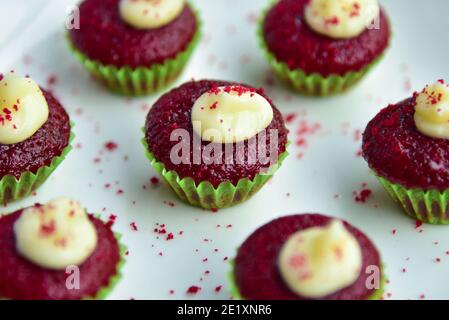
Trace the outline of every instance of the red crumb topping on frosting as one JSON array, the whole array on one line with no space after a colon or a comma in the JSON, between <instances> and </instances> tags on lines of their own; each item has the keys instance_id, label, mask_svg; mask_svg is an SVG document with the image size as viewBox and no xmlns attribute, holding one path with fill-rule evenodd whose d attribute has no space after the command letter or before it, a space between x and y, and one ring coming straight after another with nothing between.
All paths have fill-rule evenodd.
<instances>
[{"instance_id":1,"label":"red crumb topping on frosting","mask_svg":"<svg viewBox=\"0 0 449 320\"><path fill-rule=\"evenodd\" d=\"M234 272L237 286L242 297L248 300L309 300L298 295L290 290L283 280L277 266L280 250L292 234L298 231L313 227L326 226L333 218L315 214L297 215L279 218L263 226L254 232L240 247L236 258ZM374 289L367 289L366 282L371 273L362 272L354 284L337 292L322 298L324 300L364 300L368 298L374 293ZM352 235L357 239L362 250L362 270L366 270L367 266L378 266L380 271L381 263L379 254L373 243L359 230L345 222L345 226ZM300 258L293 263L304 263Z\"/></svg>"},{"instance_id":2,"label":"red crumb topping on frosting","mask_svg":"<svg viewBox=\"0 0 449 320\"><path fill-rule=\"evenodd\" d=\"M384 11L381 9L380 20L380 29L367 29L360 36L350 39L333 39L319 34L311 29L307 24L304 17L304 8L309 0L281 0L269 11L265 19L263 27L264 38L270 52L280 61L284 62L292 69L302 69L308 74L316 72L324 76L332 74L342 75L351 71L358 71L372 62L383 53L389 44L390 34L389 22ZM330 24L338 24L338 18L328 20ZM359 10L353 10L355 15Z\"/></svg>"},{"instance_id":3,"label":"red crumb topping on frosting","mask_svg":"<svg viewBox=\"0 0 449 320\"><path fill-rule=\"evenodd\" d=\"M198 98L203 94L224 86L238 90L242 87L251 92L256 92L266 98L273 108L274 114L273 120L266 130L278 129L278 156L286 150L287 138L288 131L285 126L282 115L261 89L256 90L248 86L239 85L221 81L204 80L202 81L191 81L163 95L154 105L148 114L145 127L146 138L149 148L153 153L158 161L162 162L168 170L175 170L181 178L190 177L197 183L204 181L210 181L216 188L221 182L229 181L235 184L242 178L253 179L256 174L269 167L269 165L260 163L257 156L252 162L246 160L241 163L228 164L225 160L225 152L222 152L222 159L220 164L204 164L203 160L200 164L194 164L192 160L190 164L173 164L170 158L171 150L179 141L170 141L170 137L174 129L186 129L191 138L190 144L192 147L194 133L191 121L191 113L193 105ZM267 157L270 153L270 134L266 134ZM201 142L201 148L202 154L210 142ZM245 145L244 152L244 159L248 159L250 153ZM193 152L191 148L190 159L193 160ZM238 148L234 145L234 157Z\"/></svg>"},{"instance_id":4,"label":"red crumb topping on frosting","mask_svg":"<svg viewBox=\"0 0 449 320\"><path fill-rule=\"evenodd\" d=\"M394 183L400 184L408 188L436 189L441 190L449 188L449 140L428 137L417 130L414 120L414 108L416 104L416 95L395 105L391 105L381 111L368 125L365 131L363 141L363 155L370 167L378 174Z\"/></svg>"},{"instance_id":5,"label":"red crumb topping on frosting","mask_svg":"<svg viewBox=\"0 0 449 320\"><path fill-rule=\"evenodd\" d=\"M191 8L187 5L179 16L172 22L159 28L143 30L134 28L125 23L121 18L118 7L120 0L85 0L80 6L80 28L70 30L70 38L76 48L93 60L96 60L105 65L113 65L118 67L127 66L134 68L141 66L148 66L163 62L167 59L173 58L185 49L191 41L198 27L195 15Z\"/></svg>"},{"instance_id":6,"label":"red crumb topping on frosting","mask_svg":"<svg viewBox=\"0 0 449 320\"><path fill-rule=\"evenodd\" d=\"M9 145L4 145L0 144L0 178L9 174L17 178L24 172L29 171L36 173L39 168L45 166L49 165L54 157L60 156L64 148L69 144L70 130L70 125L69 116L59 102L50 93L43 90L43 93L49 108L49 117L45 124L30 138L22 142Z\"/></svg>"},{"instance_id":7,"label":"red crumb topping on frosting","mask_svg":"<svg viewBox=\"0 0 449 320\"><path fill-rule=\"evenodd\" d=\"M96 229L98 236L97 247L93 253L79 268L81 280L80 285L80 290L67 290L66 281L69 275L63 270L59 271L44 269L28 261L17 253L13 228L15 223L24 210L20 210L0 218L0 297L16 300L78 300L82 298L95 296L100 288L107 286L111 277L116 274L116 268L120 258L120 252L118 243L111 229L100 220L91 215L89 217Z\"/></svg>"}]
</instances>

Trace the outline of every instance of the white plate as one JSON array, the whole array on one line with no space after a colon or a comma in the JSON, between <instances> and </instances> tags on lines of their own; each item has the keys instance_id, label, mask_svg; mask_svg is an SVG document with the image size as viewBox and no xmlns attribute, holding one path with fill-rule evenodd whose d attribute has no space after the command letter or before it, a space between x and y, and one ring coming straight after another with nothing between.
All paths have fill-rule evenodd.
<instances>
[{"instance_id":1,"label":"white plate","mask_svg":"<svg viewBox=\"0 0 449 320\"><path fill-rule=\"evenodd\" d=\"M223 259L234 256L236 247L259 226L277 217L294 213L317 212L345 218L368 234L380 249L389 279L387 299L449 298L447 269L449 265L449 227L423 226L421 232L415 229L415 222L405 217L370 173L364 160L356 155L360 147L359 133L376 113L389 103L394 103L411 95L411 88L418 90L426 84L441 78L449 79L449 43L447 39L449 3L443 0L422 1L390 0L382 1L392 21L394 36L392 45L383 61L356 89L342 96L330 98L306 98L295 95L277 81L272 85L267 85L271 78L269 68L257 46L255 34L255 18L270 1L208 0L195 0L204 21L205 33L202 42L178 84L190 79L212 78L242 81L258 86L265 86L280 110L285 114L296 113L297 117L290 125L292 142L305 137L307 147L300 147L293 143L290 156L270 184L247 203L214 214L185 205L163 184L155 188L148 180L155 175L144 155L140 140L147 109L158 97L127 99L111 94L95 83L69 52L66 46L63 27L68 5L75 1L49 0L22 7L24 0L12 2L1 0L0 9L20 13L20 23L6 30L9 19L0 19L1 38L0 65L2 70L12 69L29 74L44 86L51 75L58 76L53 90L63 103L76 124L75 148L48 182L34 196L0 210L6 212L63 195L79 199L92 212L100 212L106 220L111 213L118 215L115 229L123 234L123 240L130 249L123 277L110 299L155 299L186 298L225 299L229 297L227 286L228 262ZM373 193L366 203L357 203L352 192L361 190L364 182ZM322 127L318 132L299 137L296 132L303 120L309 127L317 123ZM174 233L174 240L167 241L153 232L156 223L165 224L167 231ZM109 141L115 141L119 146L115 152L105 151L104 144ZM187 297L186 290L193 285L201 287L200 294ZM139 231L133 231L130 225L135 222ZM214 291L219 286L223 286L219 292Z\"/></svg>"}]
</instances>

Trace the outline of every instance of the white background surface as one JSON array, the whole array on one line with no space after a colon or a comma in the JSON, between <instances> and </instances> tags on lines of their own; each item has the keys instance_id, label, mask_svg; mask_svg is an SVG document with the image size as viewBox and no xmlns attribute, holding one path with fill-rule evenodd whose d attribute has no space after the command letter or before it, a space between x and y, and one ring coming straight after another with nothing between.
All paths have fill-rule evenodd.
<instances>
[{"instance_id":1,"label":"white background surface","mask_svg":"<svg viewBox=\"0 0 449 320\"><path fill-rule=\"evenodd\" d=\"M204 21L204 38L178 84L191 78L216 78L241 81L266 88L284 114L296 113L297 117L289 125L293 142L301 138L296 133L302 120L309 125L320 124L321 130L305 135L307 147L299 147L294 142L290 149L291 155L271 183L246 204L214 213L194 208L181 203L165 185L153 186L148 182L155 174L145 157L140 141L147 109L158 97L128 99L111 94L95 83L69 53L63 35L63 25L68 5L75 1L51 0L0 0L0 70L12 69L29 74L45 88L48 77L55 74L58 80L52 89L66 107L76 125L75 148L52 177L34 196L1 209L3 213L63 195L78 199L92 212L101 212L105 220L112 213L118 216L114 229L124 234L123 241L129 246L129 254L123 277L110 299L228 298L227 284L228 262L223 259L234 256L236 247L258 226L276 217L294 213L319 212L344 218L366 232L378 246L387 267L386 272L391 281L387 288L387 299L449 299L449 227L423 226L421 232L415 229L415 222L404 216L371 175L363 159L356 155L361 143L355 136L382 107L408 97L426 84L441 78L449 79L448 2L443 0L420 1L392 0L382 1L392 21L394 36L391 47L382 63L354 90L342 96L331 98L306 98L296 95L276 81L271 85L269 68L258 49L255 36L255 18L267 4L269 0L195 0ZM361 190L361 183L367 183L373 194L366 203L355 203L353 192ZM153 231L156 223L165 224L167 231L174 233L174 240L157 239ZM203 288L199 294L189 297L185 292L192 284ZM115 152L105 151L104 144L109 141L115 141L119 146ZM131 222L136 222L139 231L132 231ZM217 286L224 286L219 293L214 292Z\"/></svg>"}]
</instances>

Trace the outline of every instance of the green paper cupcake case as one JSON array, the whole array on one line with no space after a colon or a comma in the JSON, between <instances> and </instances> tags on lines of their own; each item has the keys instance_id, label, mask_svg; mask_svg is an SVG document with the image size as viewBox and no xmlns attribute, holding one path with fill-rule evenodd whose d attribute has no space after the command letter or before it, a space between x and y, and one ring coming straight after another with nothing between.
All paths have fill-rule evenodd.
<instances>
[{"instance_id":1,"label":"green paper cupcake case","mask_svg":"<svg viewBox=\"0 0 449 320\"><path fill-rule=\"evenodd\" d=\"M125 256L128 250L127 247L120 242L122 235L118 233L114 233L115 237L118 241L120 253L120 259L117 265L117 271L114 276L110 278L108 285L100 289L94 297L87 297L82 300L105 300L111 293L117 284L122 278L122 270L126 262Z\"/></svg>"},{"instance_id":2,"label":"green paper cupcake case","mask_svg":"<svg viewBox=\"0 0 449 320\"><path fill-rule=\"evenodd\" d=\"M387 191L392 198L399 204L408 216L414 219L425 223L439 225L449 225L449 188L443 191L437 190L409 189L399 184L394 183L381 176L376 174L379 181Z\"/></svg>"},{"instance_id":3,"label":"green paper cupcake case","mask_svg":"<svg viewBox=\"0 0 449 320\"><path fill-rule=\"evenodd\" d=\"M360 70L358 71L352 71L342 75L333 74L328 76L323 76L318 73L314 73L308 74L300 68L294 69L290 69L286 63L280 61L270 52L265 40L263 32L263 24L267 13L271 7L266 9L259 22L257 34L260 46L266 58L277 76L282 80L289 83L294 90L301 94L313 96L328 96L342 93L357 84L383 57L385 53L383 53L372 62Z\"/></svg>"},{"instance_id":4,"label":"green paper cupcake case","mask_svg":"<svg viewBox=\"0 0 449 320\"><path fill-rule=\"evenodd\" d=\"M193 206L200 207L206 209L220 209L229 207L244 202L257 192L268 182L275 172L282 164L288 154L287 150L280 155L277 163L268 169L267 173L263 174L257 174L253 180L246 178L242 179L235 185L230 182L223 182L216 188L208 181L204 181L197 185L192 178L188 177L182 178L173 170L169 171L165 168L164 164L156 159L153 153L149 150L147 142L145 138L141 141L145 148L147 158L149 159L152 166L173 190L180 199Z\"/></svg>"},{"instance_id":5,"label":"green paper cupcake case","mask_svg":"<svg viewBox=\"0 0 449 320\"><path fill-rule=\"evenodd\" d=\"M201 22L198 12L192 8L195 12L197 24L197 29L192 39L184 51L180 52L176 57L166 60L160 64L155 64L148 67L139 67L134 69L128 66L119 68L112 65L105 65L97 61L89 59L85 54L78 50L67 35L69 47L75 56L92 75L96 79L102 83L113 92L127 96L139 96L148 95L159 91L165 88L179 76L183 70L197 45L201 37Z\"/></svg>"},{"instance_id":6,"label":"green paper cupcake case","mask_svg":"<svg viewBox=\"0 0 449 320\"><path fill-rule=\"evenodd\" d=\"M61 155L54 157L49 165L39 168L36 173L28 171L22 173L18 179L12 175L5 175L0 180L0 204L7 204L7 203L19 200L28 196L43 184L54 171L61 163L72 149L71 144L75 136L72 130L71 132L68 145L63 149ZM73 130L74 123L70 123Z\"/></svg>"},{"instance_id":7,"label":"green paper cupcake case","mask_svg":"<svg viewBox=\"0 0 449 320\"><path fill-rule=\"evenodd\" d=\"M229 291L233 300L246 300L241 296L235 277L235 260L231 260L230 263L231 270L228 275L229 289ZM380 288L375 290L371 296L366 299L367 300L382 300L385 292L385 287L388 281L383 271L385 268L385 266L382 266L382 278L380 282Z\"/></svg>"}]
</instances>

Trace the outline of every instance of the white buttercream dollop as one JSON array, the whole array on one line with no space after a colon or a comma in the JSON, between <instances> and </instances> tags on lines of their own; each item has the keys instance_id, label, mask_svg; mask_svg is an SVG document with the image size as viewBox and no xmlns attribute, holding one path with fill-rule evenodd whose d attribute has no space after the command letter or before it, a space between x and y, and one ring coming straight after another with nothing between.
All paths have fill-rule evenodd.
<instances>
[{"instance_id":1,"label":"white buttercream dollop","mask_svg":"<svg viewBox=\"0 0 449 320\"><path fill-rule=\"evenodd\" d=\"M45 123L48 119L49 113L48 105L42 91L36 83L32 79L19 76L13 73L3 75L0 81L0 144L14 144L22 142L34 135Z\"/></svg>"},{"instance_id":2,"label":"white buttercream dollop","mask_svg":"<svg viewBox=\"0 0 449 320\"><path fill-rule=\"evenodd\" d=\"M322 227L315 227L299 231L291 236L289 238L282 248L279 257L278 263L280 272L285 282L292 291L302 296L310 298L321 298L338 291L354 283L360 275L362 267L362 255L360 246L357 240L345 227L343 223L339 220L333 220L329 225Z\"/></svg>"},{"instance_id":3,"label":"white buttercream dollop","mask_svg":"<svg viewBox=\"0 0 449 320\"><path fill-rule=\"evenodd\" d=\"M435 83L426 87L417 95L416 100L414 119L417 129L423 134L435 138L449 139L449 84L447 84L442 80L440 80Z\"/></svg>"},{"instance_id":4,"label":"white buttercream dollop","mask_svg":"<svg viewBox=\"0 0 449 320\"><path fill-rule=\"evenodd\" d=\"M140 29L152 29L161 27L175 20L181 13L185 5L186 0L121 0L119 6L120 13L121 17L125 22L133 27Z\"/></svg>"},{"instance_id":5,"label":"white buttercream dollop","mask_svg":"<svg viewBox=\"0 0 449 320\"><path fill-rule=\"evenodd\" d=\"M305 9L305 19L310 28L321 34L332 38L341 39L347 39L356 37L366 30L380 14L380 7L377 0L310 0Z\"/></svg>"},{"instance_id":6,"label":"white buttercream dollop","mask_svg":"<svg viewBox=\"0 0 449 320\"><path fill-rule=\"evenodd\" d=\"M81 207L80 203L67 198L58 198L42 206L34 206L24 210L14 226L14 230L16 241L16 247L18 251L23 257L37 265L48 269L63 270L72 265L80 265L88 259L96 248L98 239L96 229L87 214L85 209Z\"/></svg>"},{"instance_id":7,"label":"white buttercream dollop","mask_svg":"<svg viewBox=\"0 0 449 320\"><path fill-rule=\"evenodd\" d=\"M203 141L209 141L217 143L234 143L244 141L253 137L268 127L272 121L273 117L273 110L268 100L253 90L238 85L232 86L217 87L201 95L195 102L193 106L191 118L194 130L201 137Z\"/></svg>"}]
</instances>

